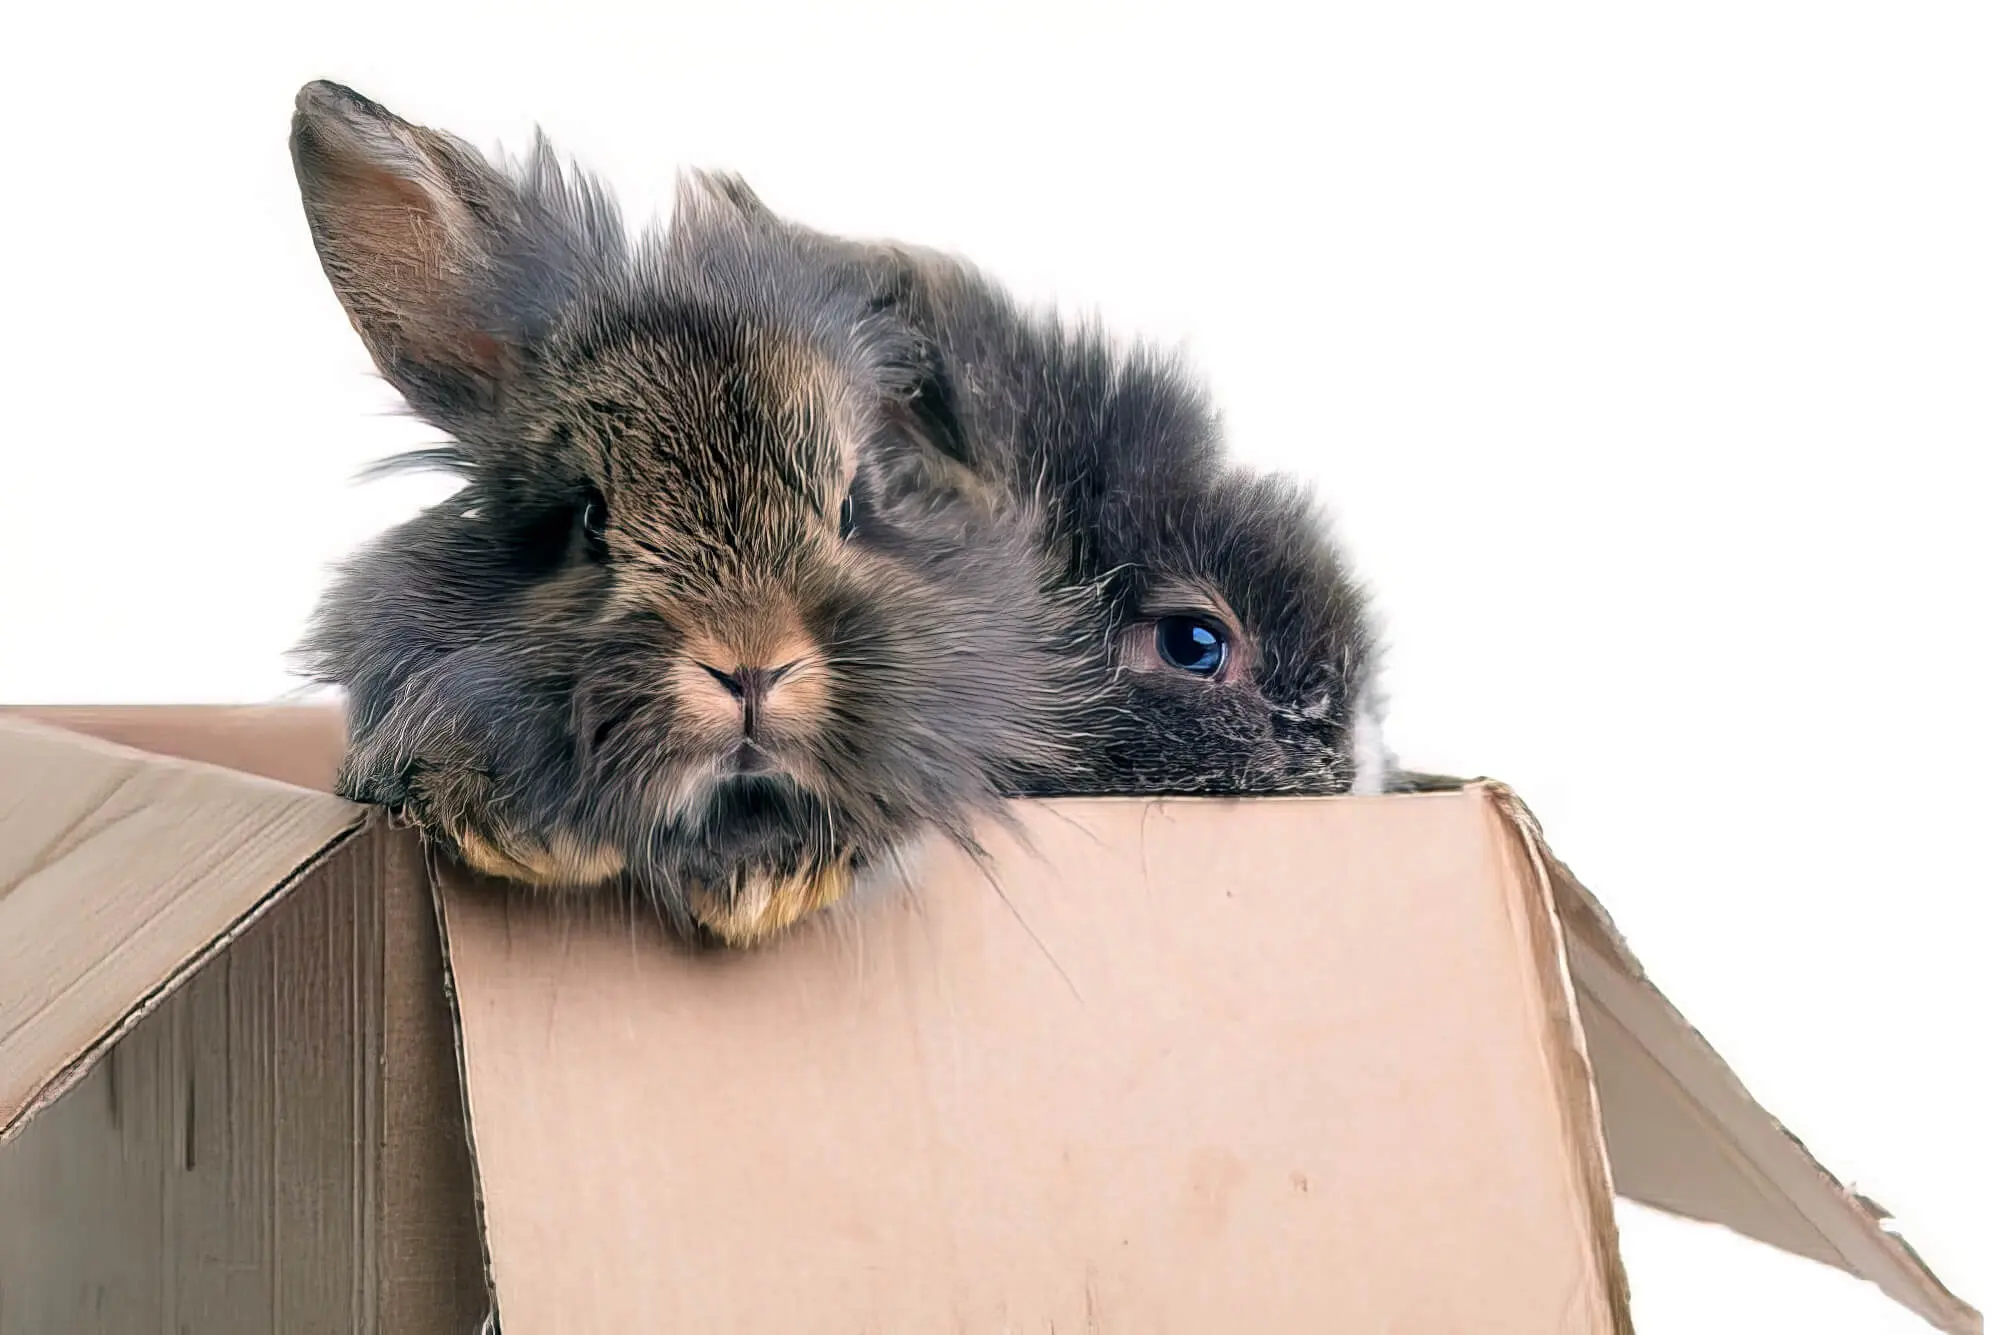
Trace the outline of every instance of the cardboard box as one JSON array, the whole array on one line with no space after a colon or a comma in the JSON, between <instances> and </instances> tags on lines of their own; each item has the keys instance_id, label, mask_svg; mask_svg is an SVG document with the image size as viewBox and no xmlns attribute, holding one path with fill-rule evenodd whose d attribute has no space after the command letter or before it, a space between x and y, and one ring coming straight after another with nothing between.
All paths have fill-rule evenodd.
<instances>
[{"instance_id":1,"label":"cardboard box","mask_svg":"<svg viewBox=\"0 0 2000 1335\"><path fill-rule=\"evenodd\" d=\"M846 907L773 948L741 956L690 956L646 922L517 894L428 863L408 832L326 793L341 741L329 710L25 710L0 721L0 1335L101 1332L473 1334L496 1299L508 1335L697 1331L870 1332L1621 1332L1630 1329L1611 1191L1854 1272L1948 1332L1979 1332L1983 1323L1765 1112L1647 979L1601 909L1549 853L1525 807L1498 784L1393 798L1071 801L1024 804L1028 843L995 838L990 874L950 853L927 856L910 891Z\"/></svg>"}]
</instances>

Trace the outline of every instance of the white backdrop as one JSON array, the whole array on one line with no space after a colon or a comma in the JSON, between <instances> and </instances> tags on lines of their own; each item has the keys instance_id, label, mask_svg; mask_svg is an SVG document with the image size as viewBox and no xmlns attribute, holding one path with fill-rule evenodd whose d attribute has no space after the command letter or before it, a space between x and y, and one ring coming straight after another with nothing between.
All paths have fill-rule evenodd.
<instances>
[{"instance_id":1,"label":"white backdrop","mask_svg":"<svg viewBox=\"0 0 2000 1335\"><path fill-rule=\"evenodd\" d=\"M0 68L8 141L0 208L5 470L0 476L0 700L257 701L294 688L282 661L331 559L433 494L436 483L349 485L357 467L429 434L397 416L318 272L296 201L284 142L295 87L325 75L487 146L521 147L535 119L648 211L681 163L741 168L775 206L819 225L961 248L1031 293L1102 308L1116 328L1190 343L1211 371L1244 454L1319 477L1393 629L1394 740L1415 764L1514 782L1667 988L1773 1109L1835 1169L1896 1210L1930 1261L1973 1301L2000 1305L1995 1132L1994 582L2000 292L2000 14L1989 5L1688 0L1673 5L1145 3L486 3L428 0L286 7L192 3L40 6L9 18ZM1919 1332L1921 1325L1854 1281L1707 1229L1621 1212L1643 1331Z\"/></svg>"}]
</instances>

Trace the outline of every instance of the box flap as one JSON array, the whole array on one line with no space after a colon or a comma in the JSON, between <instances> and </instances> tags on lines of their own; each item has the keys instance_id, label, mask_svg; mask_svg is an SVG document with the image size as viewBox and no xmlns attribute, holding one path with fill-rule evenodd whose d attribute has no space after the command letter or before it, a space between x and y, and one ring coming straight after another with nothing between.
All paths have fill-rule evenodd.
<instances>
[{"instance_id":1,"label":"box flap","mask_svg":"<svg viewBox=\"0 0 2000 1335\"><path fill-rule=\"evenodd\" d=\"M343 710L335 703L243 705L111 705L11 706L0 708L0 714L39 722L141 751L252 774L302 788L331 794L345 747Z\"/></svg>"},{"instance_id":2,"label":"box flap","mask_svg":"<svg viewBox=\"0 0 2000 1335\"><path fill-rule=\"evenodd\" d=\"M506 1335L586 1335L633 1330L1022 1330L1188 1332L1348 1329L1538 1334L1628 1331L1606 1171L1573 1012L1566 1003L1554 911L1490 799L1478 792L1388 799L1197 801L1087 800L1022 804L1032 848L996 837L991 879L958 854L933 849L920 865L921 895L888 890L752 955L689 955L671 948L651 923L445 875L444 912L494 1282Z\"/></svg>"},{"instance_id":3,"label":"box flap","mask_svg":"<svg viewBox=\"0 0 2000 1335\"><path fill-rule=\"evenodd\" d=\"M1652 984L1602 908L1549 851L1532 817L1504 786L1480 784L1519 834L1519 845L1562 917L1567 970L1575 989L1615 1184L1621 1195L1680 1216L1713 1223L1867 1279L1944 1331L1982 1332L1981 1315L1949 1293L1898 1234L1884 1230L1880 1207L1848 1191L1754 1100L1716 1053ZM49 708L0 711L0 888L20 877L18 829L37 829L28 797L44 803L61 787L36 778L49 737L32 744L7 717L24 715L165 755L205 761L303 786L329 788L342 745L338 708L313 706ZM40 953L66 960L75 951L43 952L19 921L13 895L0 890L0 1137L83 1069L96 1031L98 1048L145 1010L147 998L126 985L122 963L108 996L130 991L124 1013L108 999L97 1007L109 1021L76 1018L73 1037L55 1046L78 1059L74 1069L40 1077L15 1067L14 1034L30 991L14 955L43 966L42 992L53 986ZM270 871L231 866L225 902L252 901L278 884L301 858L276 847L251 851ZM908 950L906 922L879 948L872 938L885 928L840 919L854 969L882 968L881 953ZM114 789L107 754L130 765L131 753L84 747L66 738L53 744L81 778ZM233 930L189 923L162 956L187 956L178 971L167 963L159 991ZM87 941L82 958L108 954L134 933L114 896L107 928ZM957 872L927 883L925 896L992 897L985 881L964 890ZM224 804L254 799L242 776L222 776ZM168 761L139 766L157 782L184 771ZM158 877L187 880L170 856L154 860ZM321 807L329 824L356 821L355 808ZM205 799L183 788L180 810L206 809ZM314 819L298 827L301 848L316 838ZM1334 812L1373 804L1344 799L1320 807ZM1246 806L1209 801L1199 807L1243 813ZM90 812L71 813L77 830L92 828ZM74 918L89 921L88 895L75 905ZM214 831L218 817L202 813L196 825ZM146 822L174 837L172 819ZM1457 781L1437 780L1424 787L1445 792ZM1244 849L1244 837L1232 829L1227 844ZM95 894L117 889L114 875ZM1281 805L1261 799L1251 811ZM221 903L207 917L227 918Z\"/></svg>"},{"instance_id":4,"label":"box flap","mask_svg":"<svg viewBox=\"0 0 2000 1335\"><path fill-rule=\"evenodd\" d=\"M1569 968L1577 990L1616 1188L1627 1198L1676 1215L1715 1224L1871 1281L1904 1306L1952 1335L1979 1335L1982 1315L1948 1291L1901 1236L1882 1227L1888 1216L1879 1206L1845 1189L1780 1122L1758 1104L1727 1064L1653 984L1601 905L1549 851L1530 812L1502 785L1488 784L1519 826L1552 890L1565 927Z\"/></svg>"},{"instance_id":5,"label":"box flap","mask_svg":"<svg viewBox=\"0 0 2000 1335\"><path fill-rule=\"evenodd\" d=\"M295 876L362 826L366 810L327 795L228 770L150 755L9 714L0 716L0 1141L83 1074L101 1053L165 994L273 902Z\"/></svg>"}]
</instances>

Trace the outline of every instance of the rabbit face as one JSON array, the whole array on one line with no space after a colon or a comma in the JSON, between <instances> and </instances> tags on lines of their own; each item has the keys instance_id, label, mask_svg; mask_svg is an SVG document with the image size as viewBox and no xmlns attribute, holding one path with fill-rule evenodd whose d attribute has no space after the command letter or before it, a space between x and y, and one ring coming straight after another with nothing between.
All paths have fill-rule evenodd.
<instances>
[{"instance_id":1,"label":"rabbit face","mask_svg":"<svg viewBox=\"0 0 2000 1335\"><path fill-rule=\"evenodd\" d=\"M342 791L400 809L477 870L559 888L627 881L679 919L739 945L763 938L844 894L858 871L933 829L970 845L972 822L1023 774L1063 770L1070 712L1086 707L1091 687L1067 651L1026 528L981 521L952 498L917 494L873 465L907 395L899 331L861 301L695 194L683 195L670 237L629 243L609 199L561 170L544 144L524 168L504 176L456 141L406 123L348 90L317 83L301 92L292 143L308 219L325 270L383 374L453 442L413 460L457 471L465 489L364 549L326 595L302 654L309 672L348 691L351 741Z\"/></svg>"},{"instance_id":2,"label":"rabbit face","mask_svg":"<svg viewBox=\"0 0 2000 1335\"><path fill-rule=\"evenodd\" d=\"M1363 597L1336 558L1324 522L1302 490L1280 478L1205 469L1177 481L1171 471L1152 474L1138 492L1113 498L1096 514L1093 552L1112 574L1100 584L1098 614L1109 630L1111 685L1120 707L1103 713L1104 735L1092 742L1092 790L1180 793L1329 793L1381 791L1388 761L1382 750L1374 678L1375 648Z\"/></svg>"},{"instance_id":3,"label":"rabbit face","mask_svg":"<svg viewBox=\"0 0 2000 1335\"><path fill-rule=\"evenodd\" d=\"M1398 784L1381 733L1376 637L1365 593L1349 575L1326 518L1299 483L1228 464L1220 424L1206 391L1180 360L1145 347L1119 347L1092 323L1064 324L1048 312L1029 312L972 265L939 251L825 234L775 215L739 177L717 174L695 178L694 185L747 228L782 237L812 264L860 282L920 340L924 354L917 431L895 442L897 465L939 487L1001 497L1000 508L1029 518L1049 564L1045 597L1076 599L1102 706L1074 717L1082 764L1026 777L1027 793L1215 794L1376 792Z\"/></svg>"}]
</instances>

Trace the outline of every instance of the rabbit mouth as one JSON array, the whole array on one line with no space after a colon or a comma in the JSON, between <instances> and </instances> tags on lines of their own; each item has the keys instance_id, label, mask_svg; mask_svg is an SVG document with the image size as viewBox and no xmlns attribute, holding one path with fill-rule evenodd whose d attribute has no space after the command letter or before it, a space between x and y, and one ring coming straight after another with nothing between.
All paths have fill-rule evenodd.
<instances>
[{"instance_id":1,"label":"rabbit mouth","mask_svg":"<svg viewBox=\"0 0 2000 1335\"><path fill-rule=\"evenodd\" d=\"M719 882L745 866L796 867L834 860L831 838L832 814L823 801L788 776L770 772L739 773L711 785L691 810L677 818L665 838L684 876L696 881Z\"/></svg>"},{"instance_id":2,"label":"rabbit mouth","mask_svg":"<svg viewBox=\"0 0 2000 1335\"><path fill-rule=\"evenodd\" d=\"M741 949L773 937L799 920L843 898L851 885L857 861L852 851L836 845L832 832L833 815L827 803L787 776L741 774L717 782L703 795L696 810L677 821L665 836L692 917L712 938Z\"/></svg>"},{"instance_id":3,"label":"rabbit mouth","mask_svg":"<svg viewBox=\"0 0 2000 1335\"><path fill-rule=\"evenodd\" d=\"M746 738L740 742L725 763L726 771L743 778L781 777L781 770L778 762L769 752L752 740Z\"/></svg>"}]
</instances>

